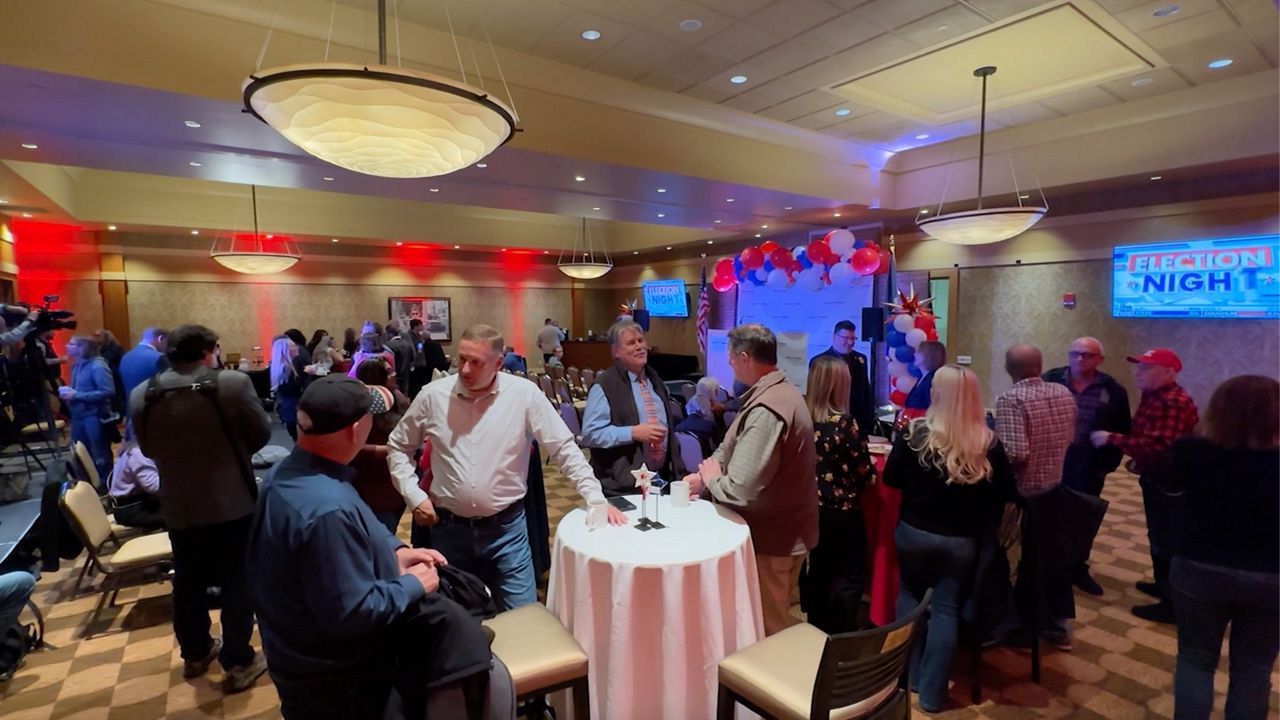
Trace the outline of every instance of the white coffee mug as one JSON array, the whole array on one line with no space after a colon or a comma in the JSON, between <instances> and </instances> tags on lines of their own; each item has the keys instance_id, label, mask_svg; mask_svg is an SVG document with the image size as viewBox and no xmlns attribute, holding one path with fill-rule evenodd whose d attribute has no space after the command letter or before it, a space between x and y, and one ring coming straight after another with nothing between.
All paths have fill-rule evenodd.
<instances>
[{"instance_id":1,"label":"white coffee mug","mask_svg":"<svg viewBox=\"0 0 1280 720\"><path fill-rule=\"evenodd\" d=\"M592 530L603 527L607 524L608 518L607 508L609 503L604 499L589 500L587 511L587 527Z\"/></svg>"},{"instance_id":2,"label":"white coffee mug","mask_svg":"<svg viewBox=\"0 0 1280 720\"><path fill-rule=\"evenodd\" d=\"M688 507L690 503L690 487L688 483L684 481L675 481L671 483L670 498L672 508L681 508Z\"/></svg>"}]
</instances>

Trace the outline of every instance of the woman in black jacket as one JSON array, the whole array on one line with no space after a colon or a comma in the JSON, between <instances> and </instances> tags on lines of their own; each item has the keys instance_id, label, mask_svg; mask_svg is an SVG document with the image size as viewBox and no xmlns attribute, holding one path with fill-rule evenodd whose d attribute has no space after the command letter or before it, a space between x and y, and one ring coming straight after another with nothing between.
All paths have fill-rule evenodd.
<instances>
[{"instance_id":1,"label":"woman in black jacket","mask_svg":"<svg viewBox=\"0 0 1280 720\"><path fill-rule=\"evenodd\" d=\"M900 587L896 610L898 618L910 613L929 589L934 590L926 631L912 650L910 676L919 689L919 708L933 713L944 708L951 660L957 640L960 611L971 590L978 554L978 536L998 522L1005 503L1017 497L1011 465L1000 442L986 424L978 379L974 372L948 364L935 371L927 416L913 421L895 443L884 469L884 483L902 491L899 523L894 536L900 568Z\"/></svg>"},{"instance_id":2,"label":"woman in black jacket","mask_svg":"<svg viewBox=\"0 0 1280 720\"><path fill-rule=\"evenodd\" d=\"M1271 674L1280 646L1280 551L1276 534L1280 523L1280 383L1270 378L1252 375L1231 378L1217 387L1201 420L1198 436L1181 439L1174 444L1172 493L1178 497L1179 537L1170 572L1178 636L1178 652L1174 683L1175 720L1197 720L1209 717L1213 702L1213 681L1226 628L1230 625L1229 685L1226 704L1226 719L1266 718L1271 690Z\"/></svg>"}]
</instances>

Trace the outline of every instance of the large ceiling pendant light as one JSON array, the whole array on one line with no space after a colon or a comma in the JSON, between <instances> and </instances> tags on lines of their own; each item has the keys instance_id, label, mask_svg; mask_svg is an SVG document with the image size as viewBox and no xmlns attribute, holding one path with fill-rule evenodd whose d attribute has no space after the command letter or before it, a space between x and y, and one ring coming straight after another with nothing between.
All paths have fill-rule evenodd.
<instances>
[{"instance_id":1,"label":"large ceiling pendant light","mask_svg":"<svg viewBox=\"0 0 1280 720\"><path fill-rule=\"evenodd\" d=\"M449 174L478 162L509 140L517 128L516 112L483 89L468 84L458 51L462 81L386 65L386 0L378 0L379 65L328 62L287 65L264 70L256 68L243 85L244 108L303 150L329 163L363 174L393 178L423 178Z\"/></svg>"},{"instance_id":2,"label":"large ceiling pendant light","mask_svg":"<svg viewBox=\"0 0 1280 720\"><path fill-rule=\"evenodd\" d=\"M982 93L978 167L978 209L940 214L922 219L918 215L917 226L932 237L944 242L960 245L974 245L994 243L1009 239L1029 229L1045 215L1048 209L1041 190L1041 206L1023 205L1022 200L1026 198L1017 187L1015 175L1015 194L1018 202L1017 206L983 208L983 191L985 152L985 140L988 78L996 72L997 68L993 66L985 66L974 70L974 76L982 78ZM938 207L945 201L945 195Z\"/></svg>"},{"instance_id":3,"label":"large ceiling pendant light","mask_svg":"<svg viewBox=\"0 0 1280 720\"><path fill-rule=\"evenodd\" d=\"M586 218L582 218L580 238L576 238L571 247L562 250L557 263L558 269L564 274L572 278L582 280L596 279L606 274L612 269L613 265L610 255L602 246L598 247L590 241L587 231ZM566 259L566 249L569 255Z\"/></svg>"},{"instance_id":4,"label":"large ceiling pendant light","mask_svg":"<svg viewBox=\"0 0 1280 720\"><path fill-rule=\"evenodd\" d=\"M276 251L267 250L264 245L262 236L259 232L256 199L256 186L251 186L254 230L252 238L237 238L234 232L230 235L228 247L223 248L221 238L216 236L210 255L214 261L235 272L254 275L273 274L290 268L302 259L295 243L291 246L289 239L270 238L281 247Z\"/></svg>"}]
</instances>

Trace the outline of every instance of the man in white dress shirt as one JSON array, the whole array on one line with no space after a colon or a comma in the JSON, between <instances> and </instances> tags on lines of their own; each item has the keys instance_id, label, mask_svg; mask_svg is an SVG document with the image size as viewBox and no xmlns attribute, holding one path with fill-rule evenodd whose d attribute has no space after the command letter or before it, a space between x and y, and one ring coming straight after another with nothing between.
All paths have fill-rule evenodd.
<instances>
[{"instance_id":1,"label":"man in white dress shirt","mask_svg":"<svg viewBox=\"0 0 1280 720\"><path fill-rule=\"evenodd\" d=\"M478 324L463 332L458 350L459 373L430 384L419 393L387 442L388 464L400 492L413 510L413 522L433 526L432 543L453 565L481 577L491 591L499 612L536 602L535 576L523 508L532 439L538 442L587 501L603 497L601 487L565 424L534 382L500 372L504 340L495 328ZM426 440L430 444L432 479L429 494L419 488L412 458ZM626 524L626 516L609 505L609 523Z\"/></svg>"}]
</instances>

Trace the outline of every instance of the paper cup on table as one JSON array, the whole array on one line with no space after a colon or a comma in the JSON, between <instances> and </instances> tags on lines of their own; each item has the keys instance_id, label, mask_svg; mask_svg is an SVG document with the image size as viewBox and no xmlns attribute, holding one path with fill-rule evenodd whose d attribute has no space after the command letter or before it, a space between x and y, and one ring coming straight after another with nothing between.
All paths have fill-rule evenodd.
<instances>
[{"instance_id":1,"label":"paper cup on table","mask_svg":"<svg viewBox=\"0 0 1280 720\"><path fill-rule=\"evenodd\" d=\"M687 482L683 481L676 481L671 483L670 501L673 508L684 508L689 506L690 502L690 488Z\"/></svg>"},{"instance_id":2,"label":"paper cup on table","mask_svg":"<svg viewBox=\"0 0 1280 720\"><path fill-rule=\"evenodd\" d=\"M587 524L588 528L594 530L605 526L608 521L608 515L607 511L608 503L606 499L597 499L589 501L587 511Z\"/></svg>"}]
</instances>

